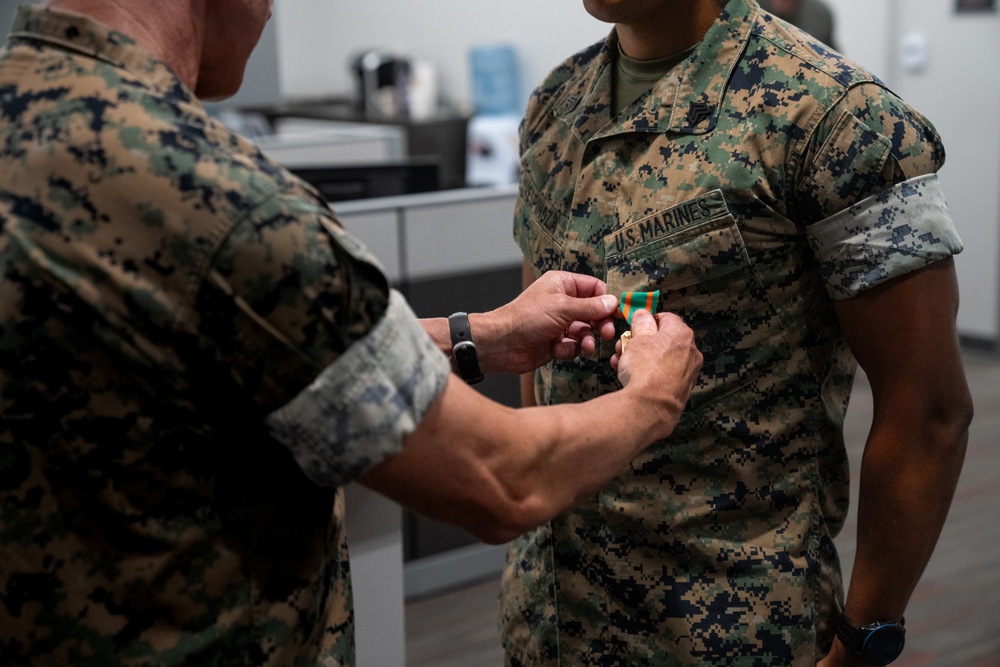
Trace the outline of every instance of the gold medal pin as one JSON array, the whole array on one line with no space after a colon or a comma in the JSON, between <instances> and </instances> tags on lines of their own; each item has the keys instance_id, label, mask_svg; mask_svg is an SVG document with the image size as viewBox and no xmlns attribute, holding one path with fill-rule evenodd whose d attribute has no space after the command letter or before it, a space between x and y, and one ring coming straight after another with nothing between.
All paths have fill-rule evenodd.
<instances>
[{"instance_id":1,"label":"gold medal pin","mask_svg":"<svg viewBox=\"0 0 1000 667\"><path fill-rule=\"evenodd\" d=\"M629 330L622 333L620 337L621 345L621 349L622 355L626 348L627 343L631 340L632 336L632 332Z\"/></svg>"}]
</instances>

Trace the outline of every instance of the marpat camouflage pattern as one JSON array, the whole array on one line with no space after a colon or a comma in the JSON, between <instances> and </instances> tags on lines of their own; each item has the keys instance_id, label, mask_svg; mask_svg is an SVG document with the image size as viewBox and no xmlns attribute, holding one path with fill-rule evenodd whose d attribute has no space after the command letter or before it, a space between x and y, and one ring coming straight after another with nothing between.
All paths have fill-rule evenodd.
<instances>
[{"instance_id":1,"label":"marpat camouflage pattern","mask_svg":"<svg viewBox=\"0 0 1000 667\"><path fill-rule=\"evenodd\" d=\"M650 448L593 500L516 541L509 550L501 597L500 623L509 665L749 666L813 667L830 645L842 600L842 579L833 541L847 515L849 474L841 428L856 366L834 316L832 303L961 251L936 175L945 155L934 128L868 72L745 0L732 0L691 55L615 118L609 114L615 35L565 61L534 91L522 127L521 197L515 213L515 236L536 275L559 268L605 278L609 293L661 290L659 310L678 313L693 329L705 362L686 411L672 436ZM539 404L580 402L620 387L609 364L615 341L609 341L590 359L552 363L535 374Z\"/></svg>"},{"instance_id":2,"label":"marpat camouflage pattern","mask_svg":"<svg viewBox=\"0 0 1000 667\"><path fill-rule=\"evenodd\" d=\"M318 194L211 117L167 67L124 35L79 16L24 7L15 21L10 44L0 54L0 662L4 665L180 665L352 665L354 660L352 605L340 485L395 450L448 378L448 360L431 345L411 312L393 296L375 259L342 229ZM383 348L400 334L405 339L382 369L367 342L374 330ZM350 390L354 403L327 394Z\"/></svg>"}]
</instances>

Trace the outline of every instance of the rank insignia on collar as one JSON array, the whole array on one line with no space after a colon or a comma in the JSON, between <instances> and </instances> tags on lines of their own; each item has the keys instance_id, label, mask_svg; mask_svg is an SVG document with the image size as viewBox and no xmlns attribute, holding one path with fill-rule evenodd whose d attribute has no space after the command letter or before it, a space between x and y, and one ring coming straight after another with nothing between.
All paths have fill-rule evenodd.
<instances>
[{"instance_id":1,"label":"rank insignia on collar","mask_svg":"<svg viewBox=\"0 0 1000 667\"><path fill-rule=\"evenodd\" d=\"M701 123L712 115L712 108L705 102L700 101L696 102L691 102L686 117L686 121L690 127L694 127Z\"/></svg>"},{"instance_id":2,"label":"rank insignia on collar","mask_svg":"<svg viewBox=\"0 0 1000 667\"><path fill-rule=\"evenodd\" d=\"M574 93L566 98L563 104L562 114L567 114L571 112L579 105L582 100L582 96Z\"/></svg>"}]
</instances>

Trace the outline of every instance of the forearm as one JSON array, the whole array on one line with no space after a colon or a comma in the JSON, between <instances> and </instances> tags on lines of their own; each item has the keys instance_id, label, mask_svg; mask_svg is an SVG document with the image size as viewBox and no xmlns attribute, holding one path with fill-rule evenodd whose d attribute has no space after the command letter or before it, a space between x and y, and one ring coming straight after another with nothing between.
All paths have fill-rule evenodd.
<instances>
[{"instance_id":1,"label":"forearm","mask_svg":"<svg viewBox=\"0 0 1000 667\"><path fill-rule=\"evenodd\" d=\"M679 420L704 359L695 346L693 331L674 315L662 314L655 317L642 310L633 320L634 337L627 356L618 360L618 376L624 388L578 404L513 409L495 403L451 375L444 390L404 442L403 450L362 475L361 482L428 517L458 525L487 542L504 542L557 515L605 485L643 448L671 433ZM607 304L602 294L603 309L614 308L618 302ZM620 415L629 415L624 425Z\"/></svg>"},{"instance_id":2,"label":"forearm","mask_svg":"<svg viewBox=\"0 0 1000 667\"><path fill-rule=\"evenodd\" d=\"M952 259L947 259L888 281L834 305L852 351L871 382L874 407L873 424L862 461L858 508L858 544L845 609L846 618L856 625L881 621L898 621L937 543L957 482L964 457L972 406L955 329L959 293ZM822 667L860 663L838 640Z\"/></svg>"},{"instance_id":3,"label":"forearm","mask_svg":"<svg viewBox=\"0 0 1000 667\"><path fill-rule=\"evenodd\" d=\"M495 404L454 378L415 433L408 437L403 451L365 474L362 483L429 517L455 524L488 542L504 542L552 518L605 485L645 446L670 434L679 419L687 390L679 386L677 401L649 400L637 390L622 390L583 404L517 410ZM618 415L628 412L630 418L628 428L618 427Z\"/></svg>"},{"instance_id":4,"label":"forearm","mask_svg":"<svg viewBox=\"0 0 1000 667\"><path fill-rule=\"evenodd\" d=\"M443 317L437 318L424 318L420 319L420 323L436 347L447 357L452 358L452 346L448 319Z\"/></svg>"},{"instance_id":5,"label":"forearm","mask_svg":"<svg viewBox=\"0 0 1000 667\"><path fill-rule=\"evenodd\" d=\"M899 619L934 549L947 515L961 469L967 440L968 414L960 407L950 414L934 414L934 408L929 407L915 415L906 410L876 419L865 450L859 487L857 552L845 609L848 618L856 623Z\"/></svg>"},{"instance_id":6,"label":"forearm","mask_svg":"<svg viewBox=\"0 0 1000 667\"><path fill-rule=\"evenodd\" d=\"M509 462L512 467L499 471L513 498L535 500L524 504L538 507L537 517L549 518L586 499L601 489L650 443L670 435L680 418L684 403L663 404L648 400L627 388L601 396L586 403L524 408L519 412L522 418L517 427L526 445L523 455ZM619 420L624 413L630 415L627 425Z\"/></svg>"}]
</instances>

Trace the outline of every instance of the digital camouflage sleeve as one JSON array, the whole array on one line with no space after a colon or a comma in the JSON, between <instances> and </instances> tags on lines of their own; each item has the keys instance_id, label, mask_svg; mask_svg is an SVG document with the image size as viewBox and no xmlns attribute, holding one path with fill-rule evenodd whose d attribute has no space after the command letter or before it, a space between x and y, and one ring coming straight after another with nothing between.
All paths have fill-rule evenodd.
<instances>
[{"instance_id":1,"label":"digital camouflage sleeve","mask_svg":"<svg viewBox=\"0 0 1000 667\"><path fill-rule=\"evenodd\" d=\"M414 317L391 291L375 259L345 232L316 193L213 119L166 66L128 37L76 15L24 7L17 17L9 45L0 52L0 663L7 665L353 665L353 616L340 484L392 452L448 378L448 361L430 346ZM268 427L267 416L323 393L367 386L369 380L380 390L361 397L367 419L347 422L334 411L304 423L294 415ZM337 438L289 437L341 428ZM395 355L376 358L386 341L400 343ZM325 461L325 467L304 465L312 484L296 462Z\"/></svg>"}]
</instances>

